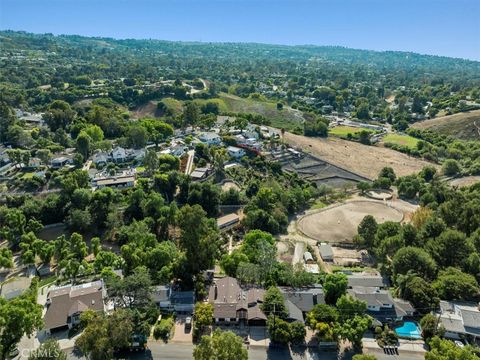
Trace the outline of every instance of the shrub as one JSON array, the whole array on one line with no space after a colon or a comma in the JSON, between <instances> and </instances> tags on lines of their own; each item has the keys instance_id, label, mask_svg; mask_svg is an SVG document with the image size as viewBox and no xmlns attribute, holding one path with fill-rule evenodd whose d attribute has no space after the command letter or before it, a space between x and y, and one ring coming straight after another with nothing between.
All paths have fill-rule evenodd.
<instances>
[{"instance_id":1,"label":"shrub","mask_svg":"<svg viewBox=\"0 0 480 360\"><path fill-rule=\"evenodd\" d=\"M160 338L166 341L169 337L172 329L174 325L173 319L171 318L166 318L168 319L163 319L155 326L153 334L155 339L160 339Z\"/></svg>"}]
</instances>

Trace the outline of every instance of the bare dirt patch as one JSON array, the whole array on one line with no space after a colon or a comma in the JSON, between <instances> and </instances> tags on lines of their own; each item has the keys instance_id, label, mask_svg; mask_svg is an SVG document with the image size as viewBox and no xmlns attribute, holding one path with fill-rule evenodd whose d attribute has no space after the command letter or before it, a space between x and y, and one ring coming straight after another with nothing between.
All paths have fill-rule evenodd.
<instances>
[{"instance_id":1,"label":"bare dirt patch","mask_svg":"<svg viewBox=\"0 0 480 360\"><path fill-rule=\"evenodd\" d=\"M224 192L229 190L232 189L239 191L240 191L240 188L235 182L231 181L227 181L223 183L221 187Z\"/></svg>"},{"instance_id":2,"label":"bare dirt patch","mask_svg":"<svg viewBox=\"0 0 480 360\"><path fill-rule=\"evenodd\" d=\"M349 249L338 247L333 246L332 248L334 257L334 264L340 266L353 266L363 264L371 264L371 259L366 250Z\"/></svg>"},{"instance_id":3,"label":"bare dirt patch","mask_svg":"<svg viewBox=\"0 0 480 360\"><path fill-rule=\"evenodd\" d=\"M419 172L424 166L431 165L436 166L429 162L416 158L407 155L388 148L373 146L367 146L355 142L334 138L323 139L307 137L290 133L285 133L285 139L289 144L306 152L309 152L325 161L342 168L364 176L368 178L373 179L377 177L381 169L386 166L392 167L398 176L403 176Z\"/></svg>"},{"instance_id":4,"label":"bare dirt patch","mask_svg":"<svg viewBox=\"0 0 480 360\"><path fill-rule=\"evenodd\" d=\"M156 101L150 101L146 104L142 105L135 109L132 113L132 117L136 119L140 119L146 117L159 117L163 114L158 110Z\"/></svg>"},{"instance_id":5,"label":"bare dirt patch","mask_svg":"<svg viewBox=\"0 0 480 360\"><path fill-rule=\"evenodd\" d=\"M373 215L379 224L388 221L402 222L404 216L402 212L381 202L371 201L352 201L344 204L329 207L307 215L300 219L297 223L297 227L302 233L311 238L321 242L338 243L352 243L352 239L357 233L357 228L365 215Z\"/></svg>"},{"instance_id":6,"label":"bare dirt patch","mask_svg":"<svg viewBox=\"0 0 480 360\"><path fill-rule=\"evenodd\" d=\"M466 177L458 178L450 180L449 183L451 186L464 187L470 186L476 183L480 182L480 176L468 176Z\"/></svg>"}]
</instances>

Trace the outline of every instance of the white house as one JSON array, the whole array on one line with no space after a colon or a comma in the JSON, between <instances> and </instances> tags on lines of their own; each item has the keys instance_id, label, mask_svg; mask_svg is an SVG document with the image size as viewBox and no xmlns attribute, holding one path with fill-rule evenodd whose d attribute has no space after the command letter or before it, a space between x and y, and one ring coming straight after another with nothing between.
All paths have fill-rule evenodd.
<instances>
[{"instance_id":1,"label":"white house","mask_svg":"<svg viewBox=\"0 0 480 360\"><path fill-rule=\"evenodd\" d=\"M181 157L183 155L188 151L188 147L182 144L178 144L168 149L170 154L177 157Z\"/></svg>"},{"instance_id":2,"label":"white house","mask_svg":"<svg viewBox=\"0 0 480 360\"><path fill-rule=\"evenodd\" d=\"M228 154L236 159L239 159L246 155L246 153L244 149L232 146L229 146L227 149Z\"/></svg>"},{"instance_id":3,"label":"white house","mask_svg":"<svg viewBox=\"0 0 480 360\"><path fill-rule=\"evenodd\" d=\"M118 146L112 150L111 155L112 160L117 163L126 161L126 150L123 148Z\"/></svg>"},{"instance_id":4,"label":"white house","mask_svg":"<svg viewBox=\"0 0 480 360\"><path fill-rule=\"evenodd\" d=\"M100 152L95 153L92 157L92 160L95 165L106 165L109 159L109 155L105 152L100 151Z\"/></svg>"},{"instance_id":5,"label":"white house","mask_svg":"<svg viewBox=\"0 0 480 360\"><path fill-rule=\"evenodd\" d=\"M480 337L480 314L479 305L475 303L458 302L440 301L440 320L445 329L445 337L452 339L460 339L469 336L473 337L477 342Z\"/></svg>"},{"instance_id":6,"label":"white house","mask_svg":"<svg viewBox=\"0 0 480 360\"><path fill-rule=\"evenodd\" d=\"M246 144L246 140L245 136L241 134L237 134L236 136L235 134L235 140L237 144Z\"/></svg>"},{"instance_id":7,"label":"white house","mask_svg":"<svg viewBox=\"0 0 480 360\"><path fill-rule=\"evenodd\" d=\"M212 132L205 132L201 134L198 137L201 142L206 144L210 146L211 145L219 145L221 142L221 138L219 135L219 134Z\"/></svg>"}]
</instances>

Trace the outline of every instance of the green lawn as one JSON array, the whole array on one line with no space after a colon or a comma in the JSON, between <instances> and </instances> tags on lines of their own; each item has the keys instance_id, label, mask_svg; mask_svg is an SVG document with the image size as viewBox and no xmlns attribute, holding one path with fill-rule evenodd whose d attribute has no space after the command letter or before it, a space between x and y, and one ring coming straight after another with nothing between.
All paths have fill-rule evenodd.
<instances>
[{"instance_id":1,"label":"green lawn","mask_svg":"<svg viewBox=\"0 0 480 360\"><path fill-rule=\"evenodd\" d=\"M224 103L227 109L227 111L241 113L253 113L262 115L269 119L272 126L278 128L284 128L288 131L292 131L295 129L301 129L303 132L303 123L304 119L303 114L299 111L286 107L278 111L276 102L264 101L248 98L243 98L230 94L222 93L218 96Z\"/></svg>"},{"instance_id":2,"label":"green lawn","mask_svg":"<svg viewBox=\"0 0 480 360\"><path fill-rule=\"evenodd\" d=\"M207 99L209 100L203 99L195 99L194 102L195 103L200 107L208 103L213 103L217 104L218 108L220 112L228 112L229 110L223 99L219 98L214 98L216 99Z\"/></svg>"},{"instance_id":3,"label":"green lawn","mask_svg":"<svg viewBox=\"0 0 480 360\"><path fill-rule=\"evenodd\" d=\"M31 179L34 175L36 173L32 172L25 172L22 177L22 179L27 180L27 179Z\"/></svg>"},{"instance_id":4,"label":"green lawn","mask_svg":"<svg viewBox=\"0 0 480 360\"><path fill-rule=\"evenodd\" d=\"M172 98L165 98L161 100L162 104L163 102L167 108L168 109L176 116L182 114L183 108L183 103L180 101L176 99Z\"/></svg>"},{"instance_id":5,"label":"green lawn","mask_svg":"<svg viewBox=\"0 0 480 360\"><path fill-rule=\"evenodd\" d=\"M311 205L310 209L321 209L327 206L327 204L321 200L320 199L316 199L314 203Z\"/></svg>"},{"instance_id":6,"label":"green lawn","mask_svg":"<svg viewBox=\"0 0 480 360\"><path fill-rule=\"evenodd\" d=\"M366 128L347 126L336 126L336 127L329 129L329 134L343 138L345 138L350 134L354 135L364 130L368 132L374 132L371 130Z\"/></svg>"},{"instance_id":7,"label":"green lawn","mask_svg":"<svg viewBox=\"0 0 480 360\"><path fill-rule=\"evenodd\" d=\"M389 143L404 146L406 146L413 149L417 147L416 146L419 140L416 138L407 135L393 134L388 134L383 138L383 142L385 143Z\"/></svg>"}]
</instances>

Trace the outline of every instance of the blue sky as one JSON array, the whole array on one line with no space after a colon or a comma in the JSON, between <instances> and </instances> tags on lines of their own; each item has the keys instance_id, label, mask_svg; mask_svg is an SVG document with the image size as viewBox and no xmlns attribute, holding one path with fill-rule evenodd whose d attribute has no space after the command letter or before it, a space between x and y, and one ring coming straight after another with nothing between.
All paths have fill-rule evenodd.
<instances>
[{"instance_id":1,"label":"blue sky","mask_svg":"<svg viewBox=\"0 0 480 360\"><path fill-rule=\"evenodd\" d=\"M284 44L340 45L355 48L379 50L399 50L480 60L480 0L0 0L0 29L22 30L35 33L76 34L91 36L105 36L117 38L150 38L172 40L238 42L254 42Z\"/></svg>"}]
</instances>

